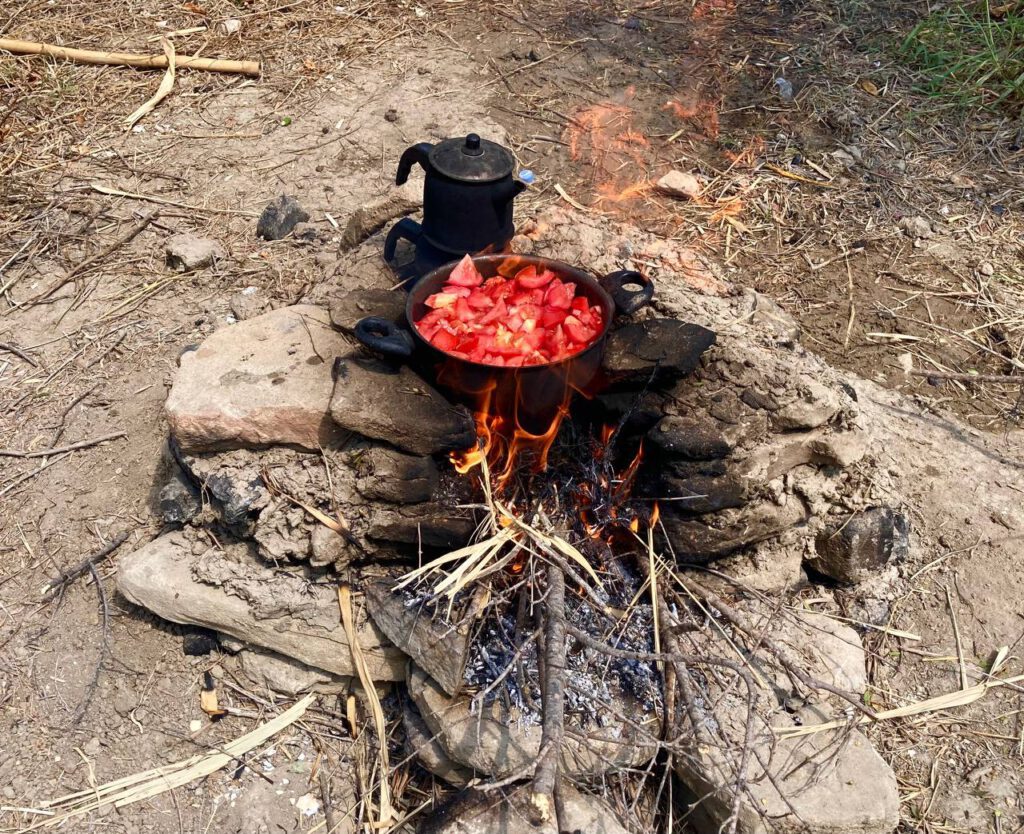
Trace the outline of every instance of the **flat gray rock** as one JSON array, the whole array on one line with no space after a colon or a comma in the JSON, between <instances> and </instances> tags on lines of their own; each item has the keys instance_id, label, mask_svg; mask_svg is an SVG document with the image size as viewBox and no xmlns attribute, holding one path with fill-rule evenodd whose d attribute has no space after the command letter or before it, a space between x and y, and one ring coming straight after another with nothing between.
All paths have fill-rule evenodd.
<instances>
[{"instance_id":1,"label":"flat gray rock","mask_svg":"<svg viewBox=\"0 0 1024 834\"><path fill-rule=\"evenodd\" d=\"M160 537L118 561L118 589L129 600L172 622L202 626L267 649L311 667L344 676L355 675L351 649L340 620L337 594L333 587L312 584L297 576L272 570L256 560L246 545L229 544L222 550L209 548L194 556L192 543L182 531ZM356 610L357 635L373 680L394 681L404 679L407 659L367 617L364 608Z\"/></svg>"},{"instance_id":2,"label":"flat gray rock","mask_svg":"<svg viewBox=\"0 0 1024 834\"><path fill-rule=\"evenodd\" d=\"M855 584L877 575L892 561L905 559L909 548L910 521L903 513L887 507L874 507L844 519L820 533L815 540L816 558L808 561L809 568L844 584Z\"/></svg>"},{"instance_id":3,"label":"flat gray rock","mask_svg":"<svg viewBox=\"0 0 1024 834\"><path fill-rule=\"evenodd\" d=\"M601 368L611 381L644 383L655 373L679 376L693 372L699 365L701 355L715 343L716 336L714 332L702 326L672 319L658 318L623 326L609 334Z\"/></svg>"},{"instance_id":4,"label":"flat gray rock","mask_svg":"<svg viewBox=\"0 0 1024 834\"><path fill-rule=\"evenodd\" d=\"M418 503L427 501L433 497L439 485L439 469L431 457L410 455L385 447L373 447L360 456L357 466L358 475L356 486L361 495L370 500L380 500L400 504Z\"/></svg>"},{"instance_id":5,"label":"flat gray rock","mask_svg":"<svg viewBox=\"0 0 1024 834\"><path fill-rule=\"evenodd\" d=\"M392 642L428 673L450 695L456 695L463 686L463 678L468 652L468 632L434 619L422 604L408 607L402 594L392 592L390 582L374 582L365 587L367 610L374 623Z\"/></svg>"},{"instance_id":6,"label":"flat gray rock","mask_svg":"<svg viewBox=\"0 0 1024 834\"><path fill-rule=\"evenodd\" d=\"M404 451L419 455L430 455L469 448L476 443L475 425L471 414L465 407L453 405L435 389L410 369L404 366L396 367L363 354L347 352L335 361L335 383L329 411L337 425L366 437L384 441Z\"/></svg>"},{"instance_id":7,"label":"flat gray rock","mask_svg":"<svg viewBox=\"0 0 1024 834\"><path fill-rule=\"evenodd\" d=\"M314 451L337 441L343 435L328 414L333 384L330 365L336 354L349 348L343 337L331 327L327 311L320 307L299 305L279 309L215 331L198 349L184 353L165 407L172 434L186 453L291 444Z\"/></svg>"}]
</instances>

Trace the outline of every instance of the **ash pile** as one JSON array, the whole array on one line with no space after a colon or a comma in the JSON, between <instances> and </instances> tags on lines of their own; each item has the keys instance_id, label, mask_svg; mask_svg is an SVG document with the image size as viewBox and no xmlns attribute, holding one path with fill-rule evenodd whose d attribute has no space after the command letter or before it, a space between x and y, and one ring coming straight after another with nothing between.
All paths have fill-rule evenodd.
<instances>
[{"instance_id":1,"label":"ash pile","mask_svg":"<svg viewBox=\"0 0 1024 834\"><path fill-rule=\"evenodd\" d=\"M382 361L352 339L356 322L369 313L399 319L406 304L379 263L379 235L351 250L352 267L296 304L227 325L181 357L168 400L167 482L158 495L166 533L120 562L118 586L125 597L165 619L218 634L223 668L265 692L363 693L371 680L396 731L378 742L445 800L407 827L423 832L543 831L634 832L653 830L667 814L689 819L698 830L888 832L899 823L895 776L857 727L868 720L864 648L852 622L885 625L885 588L909 542L907 518L885 500L885 473L869 452L854 395L822 361L802 348L795 323L767 299L724 282L692 251L633 229L557 208L533 219L513 241L513 249L583 264L597 272L633 266L653 275L659 286L654 305L616 323L601 361L606 387L592 400L577 399L550 452L547 472L526 472L497 488L486 463L460 474L450 458L478 444L475 416L405 365ZM785 593L813 583L845 597L845 609L789 606ZM355 592L351 631L339 616L339 585Z\"/></svg>"}]
</instances>

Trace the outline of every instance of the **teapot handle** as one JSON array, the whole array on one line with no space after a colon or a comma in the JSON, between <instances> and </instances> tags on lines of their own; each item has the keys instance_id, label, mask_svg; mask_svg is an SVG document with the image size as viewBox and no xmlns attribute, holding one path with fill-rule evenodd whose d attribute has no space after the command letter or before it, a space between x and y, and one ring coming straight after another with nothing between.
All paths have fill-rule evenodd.
<instances>
[{"instance_id":1,"label":"teapot handle","mask_svg":"<svg viewBox=\"0 0 1024 834\"><path fill-rule=\"evenodd\" d=\"M428 156L434 145L424 142L411 146L404 151L400 160L396 176L396 185L403 185L408 179L413 165L417 163L426 170L430 170Z\"/></svg>"}]
</instances>

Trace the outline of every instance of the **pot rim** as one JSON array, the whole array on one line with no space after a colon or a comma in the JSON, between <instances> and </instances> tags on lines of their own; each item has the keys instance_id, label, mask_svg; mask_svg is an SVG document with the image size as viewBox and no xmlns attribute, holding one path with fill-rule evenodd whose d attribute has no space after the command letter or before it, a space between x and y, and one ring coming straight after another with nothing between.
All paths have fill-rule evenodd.
<instances>
[{"instance_id":1,"label":"pot rim","mask_svg":"<svg viewBox=\"0 0 1024 834\"><path fill-rule=\"evenodd\" d=\"M435 346L423 337L413 317L413 307L437 290L458 264L459 260L452 261L434 269L419 279L410 291L406 303L406 317L411 333L420 343L448 360L493 372L498 371L526 372L551 369L569 365L593 349L602 345L610 329L616 310L615 302L595 276L567 263L544 257L511 253L471 256L475 265L485 265L500 264L509 259L516 259L524 267L529 265L551 269L563 278L568 277L575 282L584 284L594 291L600 300L605 314L600 332L593 340L571 356L551 362L511 367L484 363L456 356ZM429 291L422 289L432 284L438 285Z\"/></svg>"}]
</instances>

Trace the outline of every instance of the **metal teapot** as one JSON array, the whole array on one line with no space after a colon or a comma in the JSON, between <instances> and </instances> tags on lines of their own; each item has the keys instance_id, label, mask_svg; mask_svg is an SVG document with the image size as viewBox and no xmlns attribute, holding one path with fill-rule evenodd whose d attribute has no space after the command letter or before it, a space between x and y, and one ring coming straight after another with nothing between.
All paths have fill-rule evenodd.
<instances>
[{"instance_id":1,"label":"metal teapot","mask_svg":"<svg viewBox=\"0 0 1024 834\"><path fill-rule=\"evenodd\" d=\"M437 144L421 143L409 147L400 158L395 184L402 185L407 181L414 164L418 164L426 171L422 225L408 218L401 219L390 231L385 241L384 256L387 261L393 261L398 241L404 239L416 245L417 274L422 275L425 267L432 268L465 255L503 251L514 235L513 200L526 186L526 182L512 176L516 160L507 148L472 133L464 137L447 139Z\"/></svg>"}]
</instances>

